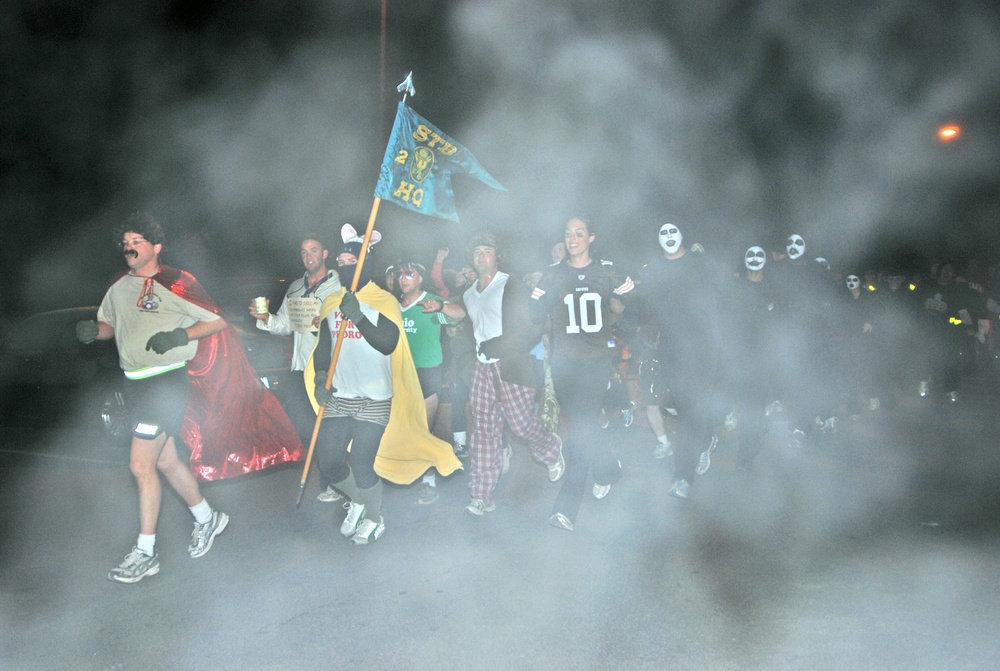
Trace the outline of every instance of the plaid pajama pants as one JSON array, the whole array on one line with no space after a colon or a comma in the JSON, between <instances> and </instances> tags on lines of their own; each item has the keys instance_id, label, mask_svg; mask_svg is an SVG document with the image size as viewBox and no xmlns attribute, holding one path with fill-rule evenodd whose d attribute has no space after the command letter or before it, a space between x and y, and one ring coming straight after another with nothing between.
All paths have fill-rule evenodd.
<instances>
[{"instance_id":1,"label":"plaid pajama pants","mask_svg":"<svg viewBox=\"0 0 1000 671\"><path fill-rule=\"evenodd\" d=\"M534 458L546 464L557 462L560 442L557 436L545 428L534 411L535 389L502 381L500 362L488 364L476 361L470 392L473 425L469 443L471 458L469 480L470 498L483 500L487 505L494 503L494 492L502 470L503 423L507 424L513 433L527 443Z\"/></svg>"}]
</instances>

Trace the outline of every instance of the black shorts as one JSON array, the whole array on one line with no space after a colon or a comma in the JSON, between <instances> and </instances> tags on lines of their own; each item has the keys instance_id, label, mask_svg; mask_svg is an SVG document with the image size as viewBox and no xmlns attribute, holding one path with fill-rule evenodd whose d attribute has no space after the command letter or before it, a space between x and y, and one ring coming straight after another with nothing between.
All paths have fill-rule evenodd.
<instances>
[{"instance_id":1,"label":"black shorts","mask_svg":"<svg viewBox=\"0 0 1000 671\"><path fill-rule=\"evenodd\" d=\"M442 387L443 381L443 376L441 366L427 368L418 368L416 369L421 387L423 398L427 398L434 394L439 393Z\"/></svg>"},{"instance_id":2,"label":"black shorts","mask_svg":"<svg viewBox=\"0 0 1000 671\"><path fill-rule=\"evenodd\" d=\"M190 386L188 370L184 367L140 380L125 379L124 391L132 433L135 437L150 440L162 433L179 438L187 403Z\"/></svg>"}]
</instances>

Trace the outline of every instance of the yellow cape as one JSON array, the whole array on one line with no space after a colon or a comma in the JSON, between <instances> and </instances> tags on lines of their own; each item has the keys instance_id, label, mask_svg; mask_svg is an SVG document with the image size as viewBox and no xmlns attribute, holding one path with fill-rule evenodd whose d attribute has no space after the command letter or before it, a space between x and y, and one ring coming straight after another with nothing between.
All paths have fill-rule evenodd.
<instances>
[{"instance_id":1,"label":"yellow cape","mask_svg":"<svg viewBox=\"0 0 1000 671\"><path fill-rule=\"evenodd\" d=\"M428 429L426 411L416 370L402 323L401 311L397 300L390 294L370 282L356 292L358 300L374 308L398 326L400 334L398 344L391 356L394 395L392 400L390 419L380 444L374 467L380 477L397 484L410 484L419 478L432 466L444 477L463 467L450 444L434 436ZM314 368L311 355L304 372L306 390L315 411L320 411L314 396ZM346 291L342 288L327 298L321 306L321 319L327 317L338 307Z\"/></svg>"}]
</instances>

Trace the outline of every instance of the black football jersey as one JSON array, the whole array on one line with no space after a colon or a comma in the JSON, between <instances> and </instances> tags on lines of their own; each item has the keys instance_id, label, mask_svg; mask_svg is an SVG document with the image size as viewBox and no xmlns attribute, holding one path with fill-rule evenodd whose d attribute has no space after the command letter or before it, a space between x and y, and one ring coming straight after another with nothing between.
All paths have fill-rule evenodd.
<instances>
[{"instance_id":1,"label":"black football jersey","mask_svg":"<svg viewBox=\"0 0 1000 671\"><path fill-rule=\"evenodd\" d=\"M611 311L610 300L613 296L621 297L633 289L631 278L620 276L611 261L594 260L585 268L574 268L564 262L550 268L540 280L532 295L535 309L541 311L551 319L551 355L556 358L594 358L608 355L611 327L617 316Z\"/></svg>"}]
</instances>

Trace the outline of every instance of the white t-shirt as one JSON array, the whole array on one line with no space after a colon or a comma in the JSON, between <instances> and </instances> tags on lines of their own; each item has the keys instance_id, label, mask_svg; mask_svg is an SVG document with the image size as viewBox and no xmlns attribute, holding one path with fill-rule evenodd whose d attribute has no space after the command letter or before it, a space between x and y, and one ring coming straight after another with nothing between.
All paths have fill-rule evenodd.
<instances>
[{"instance_id":1,"label":"white t-shirt","mask_svg":"<svg viewBox=\"0 0 1000 671\"><path fill-rule=\"evenodd\" d=\"M463 294L463 300L466 311L473 325L473 332L477 347L477 357L480 362L487 363L493 363L499 359L489 359L478 353L479 345L486 340L502 335L502 298L505 285L509 277L506 273L498 271L489 284L481 293L478 289L478 282L474 282Z\"/></svg>"},{"instance_id":2,"label":"white t-shirt","mask_svg":"<svg viewBox=\"0 0 1000 671\"><path fill-rule=\"evenodd\" d=\"M368 344L352 321L348 321L334 376L333 385L337 390L334 395L341 398L368 398L374 400L387 400L393 397L393 386L391 356L382 354ZM343 315L338 308L326 318L331 332L331 343L335 343ZM381 316L375 308L359 302L360 308L369 321L377 325Z\"/></svg>"}]
</instances>

